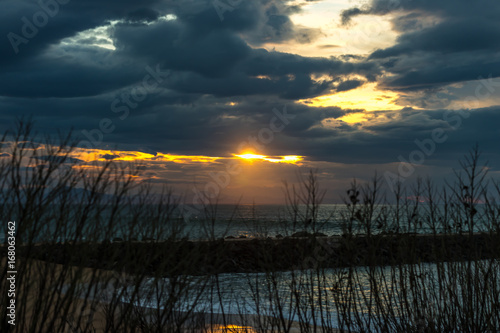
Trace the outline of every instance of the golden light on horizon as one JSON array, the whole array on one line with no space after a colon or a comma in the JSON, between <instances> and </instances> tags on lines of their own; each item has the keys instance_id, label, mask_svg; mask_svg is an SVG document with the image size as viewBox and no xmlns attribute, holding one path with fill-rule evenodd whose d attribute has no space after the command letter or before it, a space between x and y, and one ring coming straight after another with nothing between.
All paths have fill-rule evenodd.
<instances>
[{"instance_id":1,"label":"golden light on horizon","mask_svg":"<svg viewBox=\"0 0 500 333\"><path fill-rule=\"evenodd\" d=\"M228 159L239 159L251 163L258 161L261 162L297 164L304 160L303 156L294 155L274 156L268 156L248 151L238 154L232 154L232 156L225 156L221 157L215 156L193 155L178 155L159 153L154 154L137 151L122 151L95 149L90 149L76 148L69 156L78 160L84 163L77 163L72 167L79 168L85 168L90 169L95 168L94 162L106 162L110 161L123 162L144 162L148 164L155 162L170 162L178 164L206 164L215 163L219 164Z\"/></svg>"},{"instance_id":2,"label":"golden light on horizon","mask_svg":"<svg viewBox=\"0 0 500 333\"><path fill-rule=\"evenodd\" d=\"M110 160L127 162L142 161L164 161L178 163L190 163L194 162L199 163L211 163L223 158L224 157L220 157L197 155L178 155L158 153L154 154L137 151L122 151L106 150L94 149L88 150L78 149L73 153L72 157L78 158L86 162L98 161L102 162Z\"/></svg>"},{"instance_id":3,"label":"golden light on horizon","mask_svg":"<svg viewBox=\"0 0 500 333\"><path fill-rule=\"evenodd\" d=\"M243 332L247 333L251 333L256 332L254 328L250 326L245 326L233 325L229 324L231 325L215 325L211 327L211 331L213 332L222 333L243 333Z\"/></svg>"},{"instance_id":4,"label":"golden light on horizon","mask_svg":"<svg viewBox=\"0 0 500 333\"><path fill-rule=\"evenodd\" d=\"M265 161L273 163L281 163L294 164L298 163L304 159L303 156L294 155L276 156L269 157L269 156L251 153L246 152L242 154L232 154L236 157L247 161L251 163L255 161Z\"/></svg>"}]
</instances>

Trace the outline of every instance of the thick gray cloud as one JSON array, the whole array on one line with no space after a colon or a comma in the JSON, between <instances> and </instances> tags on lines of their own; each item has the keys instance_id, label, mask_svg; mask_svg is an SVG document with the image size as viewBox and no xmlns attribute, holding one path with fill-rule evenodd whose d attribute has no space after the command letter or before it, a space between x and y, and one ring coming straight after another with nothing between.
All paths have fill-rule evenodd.
<instances>
[{"instance_id":1,"label":"thick gray cloud","mask_svg":"<svg viewBox=\"0 0 500 333\"><path fill-rule=\"evenodd\" d=\"M243 4L226 15L227 19L221 21L212 5L200 0L191 7L152 1L134 7L132 3L121 4L109 3L97 16L92 13L99 10L93 2L89 2L87 8L80 5L59 5L59 12L26 44L17 45L20 52L12 57L12 49L0 56L0 63L8 64L8 68L0 74L0 95L12 97L38 97L42 98L95 96L111 92L138 82L144 78L146 66L160 65L164 70L169 69L176 72L168 87L181 92L199 94L212 94L218 96L239 96L261 94L276 94L289 99L317 96L332 88L331 83L340 76L354 73L372 77L378 66L370 63L351 63L336 59L310 58L252 48L241 38L241 33L252 33L252 40L271 41L277 42L295 38L296 30L287 15L298 10L293 10L279 2L274 3L266 1ZM90 46L93 37L78 40L80 44L56 44L66 37L74 37L78 31L104 26L111 34L117 51L112 51ZM275 24L270 25L281 38L257 34L263 25L269 25L269 19L278 15L286 17L287 33L280 33L280 26ZM18 15L38 9L23 2L17 5L5 2L15 8L20 8ZM310 79L310 74L328 74L333 80L319 83ZM49 24L64 25L56 34L51 34ZM40 44L38 48L25 49L33 40ZM272 76L271 80L260 80L253 76ZM170 20L161 20L160 15L173 15ZM109 25L111 19L121 19L120 23ZM79 18L75 21L72 16L78 13ZM4 29L14 28L15 24L9 26ZM72 21L70 25L65 19Z\"/></svg>"},{"instance_id":2,"label":"thick gray cloud","mask_svg":"<svg viewBox=\"0 0 500 333\"><path fill-rule=\"evenodd\" d=\"M138 11L157 5L162 0L146 0L139 3L133 0L115 1L115 0L103 2L95 0L77 1L48 0L44 1L12 0L5 0L0 3L0 36L7 36L0 41L0 66L10 65L34 57L62 39L73 35L78 32L104 24L108 20L137 16ZM22 43L13 34L24 39ZM13 44L17 46L18 52L13 48Z\"/></svg>"},{"instance_id":3,"label":"thick gray cloud","mask_svg":"<svg viewBox=\"0 0 500 333\"><path fill-rule=\"evenodd\" d=\"M382 87L398 90L417 90L437 88L453 83L479 79L479 75L498 77L500 73L498 63L498 53L500 49L500 25L497 18L500 13L500 4L495 2L458 0L454 1L406 0L373 0L364 6L347 9L342 14L342 23L354 25L353 18L360 15L385 15L389 13L395 15L392 28L400 34L395 45L374 51L369 58L379 60L389 74L379 82Z\"/></svg>"}]
</instances>

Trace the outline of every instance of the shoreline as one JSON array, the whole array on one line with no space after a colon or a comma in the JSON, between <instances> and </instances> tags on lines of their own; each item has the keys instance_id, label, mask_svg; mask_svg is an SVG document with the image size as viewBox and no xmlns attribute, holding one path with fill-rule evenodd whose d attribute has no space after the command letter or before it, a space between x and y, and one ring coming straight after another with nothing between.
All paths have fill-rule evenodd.
<instances>
[{"instance_id":1,"label":"shoreline","mask_svg":"<svg viewBox=\"0 0 500 333\"><path fill-rule=\"evenodd\" d=\"M79 265L92 268L114 270L115 267L125 267L125 272L133 274L139 272L153 276L159 274L164 276L175 275L207 275L225 273L239 273L294 270L317 267L328 268L375 265L379 266L407 264L419 262L432 262L488 259L500 257L500 236L495 233L457 234L407 234L361 235L348 237L336 236L314 237L252 238L219 239L214 241L207 240L145 241L124 241L93 243L89 242L75 243L35 244L30 248L30 256L43 261L67 265ZM20 244L17 251L21 257L27 249Z\"/></svg>"},{"instance_id":2,"label":"shoreline","mask_svg":"<svg viewBox=\"0 0 500 333\"><path fill-rule=\"evenodd\" d=\"M235 333L244 332L248 333L265 332L277 332L271 327L276 318L264 315L250 314L191 312L176 311L176 315L187 318L179 332L220 333ZM104 293L100 290L99 294L85 295L72 294L66 306L69 310L65 317L59 318L67 331L75 331L89 329L96 333L109 331L109 318L106 314L107 301ZM39 301L37 298L38 284L42 282L40 274L46 269L53 270L59 274L64 270L63 265L50 263L38 260L22 260L29 269L30 279L35 281L22 297L24 301L21 307L28 313L34 312ZM82 267L70 266L69 269L72 273L68 277L78 272L79 277L78 281L83 284L91 282L97 276L99 281L109 283L113 273L108 271ZM154 325L156 309L123 302L122 305L134 307L133 316L139 316L147 323ZM295 321L289 321L290 328L289 333L301 332L301 325ZM58 290L55 300L65 298L66 292ZM114 316L115 320L119 323L122 319L123 314L118 311ZM23 323L25 328L31 326L30 321ZM44 329L43 323L40 323L39 329ZM122 279L127 280L127 276L123 274ZM342 332L336 328L333 332ZM76 281L67 281L68 284Z\"/></svg>"}]
</instances>

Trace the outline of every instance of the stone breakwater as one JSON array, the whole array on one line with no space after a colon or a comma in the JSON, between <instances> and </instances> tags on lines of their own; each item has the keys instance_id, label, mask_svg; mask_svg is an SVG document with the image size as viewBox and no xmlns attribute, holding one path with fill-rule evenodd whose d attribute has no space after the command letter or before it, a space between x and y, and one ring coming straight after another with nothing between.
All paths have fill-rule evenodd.
<instances>
[{"instance_id":1,"label":"stone breakwater","mask_svg":"<svg viewBox=\"0 0 500 333\"><path fill-rule=\"evenodd\" d=\"M422 262L477 260L492 258L500 258L500 236L496 233L468 235L448 234L425 235L409 234L362 235L346 237L325 237L315 236L256 239L221 239L213 241L191 241L187 240L169 241L122 241L95 243L70 243L39 244L29 247L19 246L19 255L61 264L83 266L104 269L124 271L133 274L170 276L183 274L194 275L204 275L224 273L279 271L322 267L327 268L358 266L408 264Z\"/></svg>"}]
</instances>

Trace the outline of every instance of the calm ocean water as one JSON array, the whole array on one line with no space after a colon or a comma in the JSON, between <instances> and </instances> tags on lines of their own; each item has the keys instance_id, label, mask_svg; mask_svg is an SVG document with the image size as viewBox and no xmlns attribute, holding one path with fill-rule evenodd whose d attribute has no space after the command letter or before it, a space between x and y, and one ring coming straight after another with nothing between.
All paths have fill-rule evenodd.
<instances>
[{"instance_id":1,"label":"calm ocean water","mask_svg":"<svg viewBox=\"0 0 500 333\"><path fill-rule=\"evenodd\" d=\"M111 219L112 211L104 207L98 217L89 217L85 222L81 232L83 240L101 240L120 238L124 240L165 239L174 232L177 237L186 237L190 239L211 239L231 236L248 238L263 237L289 236L295 232L304 230L320 232L329 236L342 234L350 223L353 233L361 234L366 233L366 227L356 219L350 222L348 208L343 204L321 205L314 219L305 206L300 206L298 212L292 211L289 207L282 205L228 205L209 206L205 209L190 210L189 218L186 218L186 208L176 209L169 214L169 218L158 221L156 207L141 206L134 207L122 206ZM395 218L394 207L387 205L378 207L371 219L371 232L375 234L382 232L404 232L433 233L432 223L429 217L428 206L422 204L416 212L412 209L400 211L399 223ZM76 228L76 222L80 217L79 213L70 212L56 228L53 215L48 211L39 222L35 241L62 241L73 238ZM476 217L475 231L484 231L490 228L489 221L480 213ZM447 218L448 232L457 231L456 214ZM445 228L439 217L434 217L434 226L437 232L443 232ZM5 225L0 226L0 243L5 241ZM22 226L24 222L17 219L17 227ZM163 235L155 236L161 228ZM110 220L114 221L112 227L108 226ZM481 213L481 206L477 208Z\"/></svg>"},{"instance_id":2,"label":"calm ocean water","mask_svg":"<svg viewBox=\"0 0 500 333\"><path fill-rule=\"evenodd\" d=\"M326 204L320 206L315 219L308 214L305 206L300 206L298 215L285 205L241 205L237 207L228 205L218 205L214 220L202 212L192 215L188 221L184 220L183 231L189 238L198 239L208 238L207 233L219 238L227 236L240 237L274 237L278 235L286 236L302 230L321 232L329 236L342 235L350 223L353 233L362 234L367 232L365 225L356 219L350 221L350 212L345 204ZM375 210L370 223L371 233L376 234L382 232L407 232L426 233L441 232L445 231L444 221L446 220L448 232L457 231L459 227L457 223L458 215L450 215L445 219L439 216L444 216L444 207L437 208L432 219L427 205L421 205L415 210L411 207L399 210L399 223L396 218L395 207L390 205L379 205ZM490 230L491 226L483 214L477 214L474 232ZM463 224L461 230L467 230L467 225ZM481 207L477 207L480 212Z\"/></svg>"}]
</instances>

